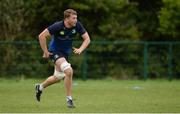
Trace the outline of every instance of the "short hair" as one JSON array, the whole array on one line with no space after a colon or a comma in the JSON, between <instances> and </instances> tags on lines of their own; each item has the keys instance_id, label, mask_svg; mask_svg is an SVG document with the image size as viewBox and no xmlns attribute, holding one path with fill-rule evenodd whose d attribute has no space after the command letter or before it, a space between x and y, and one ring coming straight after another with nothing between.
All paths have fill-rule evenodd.
<instances>
[{"instance_id":1,"label":"short hair","mask_svg":"<svg viewBox=\"0 0 180 114\"><path fill-rule=\"evenodd\" d=\"M77 15L77 12L75 10L71 9L68 9L64 11L64 19L67 18L69 18L71 14L76 15Z\"/></svg>"}]
</instances>

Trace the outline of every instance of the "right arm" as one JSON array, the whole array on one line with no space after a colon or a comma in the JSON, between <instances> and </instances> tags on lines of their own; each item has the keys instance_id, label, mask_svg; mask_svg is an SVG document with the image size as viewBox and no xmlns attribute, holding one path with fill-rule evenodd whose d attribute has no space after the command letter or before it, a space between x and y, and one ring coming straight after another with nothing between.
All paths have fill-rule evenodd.
<instances>
[{"instance_id":1,"label":"right arm","mask_svg":"<svg viewBox=\"0 0 180 114\"><path fill-rule=\"evenodd\" d=\"M44 58L48 58L50 57L48 56L53 54L49 52L47 48L46 42L46 38L50 36L51 36L48 29L46 29L40 33L39 36L39 40L41 48L43 51L44 52L43 56Z\"/></svg>"}]
</instances>

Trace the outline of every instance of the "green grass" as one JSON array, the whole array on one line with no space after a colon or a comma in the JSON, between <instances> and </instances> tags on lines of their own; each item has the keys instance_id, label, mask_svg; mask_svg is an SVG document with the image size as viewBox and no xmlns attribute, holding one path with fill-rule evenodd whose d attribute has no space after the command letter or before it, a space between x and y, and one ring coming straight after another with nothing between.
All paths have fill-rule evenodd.
<instances>
[{"instance_id":1,"label":"green grass","mask_svg":"<svg viewBox=\"0 0 180 114\"><path fill-rule=\"evenodd\" d=\"M161 113L170 112L180 112L180 81L175 80L170 82L166 80L146 80L148 81L128 80L124 81L120 80L91 80L85 81L75 80L73 88L73 96L75 100L76 109L70 109L66 107L65 92L63 83L56 84L49 87L43 91L42 101L39 103L35 101L34 92L35 94L34 88L34 84L43 80L27 79L29 80L14 80L0 79L0 113L10 112L14 112L18 113L23 112L42 112L46 113L57 112L68 112L66 113L75 112L108 112L106 113L113 112L124 112L131 113L129 112L137 113L141 112L142 113L163 112Z\"/></svg>"}]
</instances>

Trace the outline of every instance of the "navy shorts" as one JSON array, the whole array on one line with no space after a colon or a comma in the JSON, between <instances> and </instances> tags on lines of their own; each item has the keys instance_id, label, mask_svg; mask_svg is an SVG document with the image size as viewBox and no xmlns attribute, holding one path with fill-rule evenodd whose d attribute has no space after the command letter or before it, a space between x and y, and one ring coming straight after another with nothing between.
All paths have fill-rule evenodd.
<instances>
[{"instance_id":1,"label":"navy shorts","mask_svg":"<svg viewBox=\"0 0 180 114\"><path fill-rule=\"evenodd\" d=\"M53 63L57 62L55 61L62 57L64 57L67 61L68 59L68 55L64 53L60 52L53 52L49 51L53 54L52 55L51 54L49 58Z\"/></svg>"}]
</instances>

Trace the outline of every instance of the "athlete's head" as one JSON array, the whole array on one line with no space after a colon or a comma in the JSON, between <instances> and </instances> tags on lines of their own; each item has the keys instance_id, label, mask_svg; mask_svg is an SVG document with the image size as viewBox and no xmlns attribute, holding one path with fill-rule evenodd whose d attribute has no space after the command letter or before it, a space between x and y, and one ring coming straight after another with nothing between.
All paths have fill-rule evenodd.
<instances>
[{"instance_id":1,"label":"athlete's head","mask_svg":"<svg viewBox=\"0 0 180 114\"><path fill-rule=\"evenodd\" d=\"M77 21L77 12L74 10L72 9L68 9L64 11L64 20L68 23L69 27L70 25L71 27L76 25Z\"/></svg>"}]
</instances>

